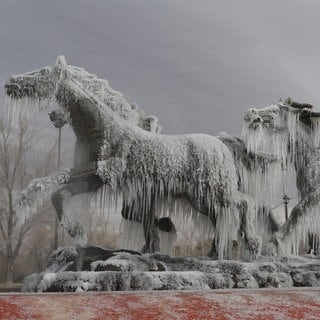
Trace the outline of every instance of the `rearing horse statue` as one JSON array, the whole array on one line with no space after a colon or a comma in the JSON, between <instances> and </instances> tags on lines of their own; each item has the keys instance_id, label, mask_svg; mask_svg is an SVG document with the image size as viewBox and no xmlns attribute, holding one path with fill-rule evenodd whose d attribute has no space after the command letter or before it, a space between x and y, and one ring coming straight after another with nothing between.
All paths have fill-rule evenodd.
<instances>
[{"instance_id":1,"label":"rearing horse statue","mask_svg":"<svg viewBox=\"0 0 320 320\"><path fill-rule=\"evenodd\" d=\"M157 212L163 200L173 201L177 198L183 198L195 209L209 217L216 229L210 254L219 258L230 258L233 242L239 238L239 229L249 249L256 250L260 246L259 237L254 235L250 198L239 191L238 184L239 177L231 151L221 139L203 134L173 135L164 135L159 133L156 117L146 117L142 111L119 92L112 89L107 82L81 69L66 64L64 57L60 56L54 66L41 69L33 72L11 77L6 86L6 94L14 100L33 99L41 102L55 99L63 110L63 116L56 111L49 116L56 126L60 127L67 122L71 125L77 138L74 161L74 167L71 171L71 177L62 188L52 195L52 202L61 220L64 215L63 203L67 198L77 194L95 191L105 184L114 192L121 192L123 199L122 215L127 219L142 222L144 229L145 243L142 252L160 251L158 229L173 233L174 227L171 221L158 219ZM72 237L84 233L81 225L67 221L67 229Z\"/></svg>"}]
</instances>

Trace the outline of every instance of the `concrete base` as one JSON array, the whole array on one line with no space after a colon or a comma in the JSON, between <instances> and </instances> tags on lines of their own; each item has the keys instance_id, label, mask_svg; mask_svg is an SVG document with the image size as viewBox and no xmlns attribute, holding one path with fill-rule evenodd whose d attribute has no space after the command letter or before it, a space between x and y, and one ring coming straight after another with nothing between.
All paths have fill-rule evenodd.
<instances>
[{"instance_id":1,"label":"concrete base","mask_svg":"<svg viewBox=\"0 0 320 320\"><path fill-rule=\"evenodd\" d=\"M141 291L129 292L80 293L0 294L0 320L17 319L22 320L43 319L68 320L79 319L85 320L90 319L100 320L111 319L184 319L261 319L265 320L276 319L320 319L320 288L293 288L291 289L226 290L206 291L153 291L145 292Z\"/></svg>"}]
</instances>

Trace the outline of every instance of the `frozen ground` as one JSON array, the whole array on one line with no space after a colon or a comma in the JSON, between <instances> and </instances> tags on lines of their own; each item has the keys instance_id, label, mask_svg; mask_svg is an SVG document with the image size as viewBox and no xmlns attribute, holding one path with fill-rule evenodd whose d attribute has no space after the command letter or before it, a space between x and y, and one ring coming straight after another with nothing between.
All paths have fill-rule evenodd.
<instances>
[{"instance_id":1,"label":"frozen ground","mask_svg":"<svg viewBox=\"0 0 320 320\"><path fill-rule=\"evenodd\" d=\"M219 319L231 320L243 319L284 320L296 319L315 320L320 318L320 288L315 288L289 289L229 290L205 291L169 291L98 293L30 294L0 294L0 319L4 320L59 319L80 319L85 320L114 319L128 320L135 319L143 320L158 319Z\"/></svg>"}]
</instances>

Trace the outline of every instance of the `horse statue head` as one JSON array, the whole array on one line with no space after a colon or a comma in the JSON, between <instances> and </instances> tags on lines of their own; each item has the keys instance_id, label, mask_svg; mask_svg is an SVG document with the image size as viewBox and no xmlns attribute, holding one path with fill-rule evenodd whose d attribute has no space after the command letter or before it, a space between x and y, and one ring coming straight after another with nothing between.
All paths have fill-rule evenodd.
<instances>
[{"instance_id":1,"label":"horse statue head","mask_svg":"<svg viewBox=\"0 0 320 320\"><path fill-rule=\"evenodd\" d=\"M9 107L19 113L22 109L26 109L36 111L43 109L47 109L50 102L56 101L62 107L63 111L68 112L68 104L72 98L69 94L67 83L72 83L73 89L85 91L88 96L93 97L99 105L108 108L118 115L121 119L138 126L147 131L159 133L161 128L158 124L157 118L153 116L146 116L144 112L134 103L129 98L124 96L122 93L112 89L107 80L100 79L95 75L89 73L81 68L73 66L67 64L64 56L60 55L57 58L53 66L47 66L37 70L17 75L11 76L5 85L5 89L6 93L9 98Z\"/></svg>"},{"instance_id":2,"label":"horse statue head","mask_svg":"<svg viewBox=\"0 0 320 320\"><path fill-rule=\"evenodd\" d=\"M14 100L28 99L41 100L50 100L54 98L56 92L58 79L59 79L61 70L67 66L64 56L58 56L56 63L52 66L48 66L29 72L17 75L11 76L5 85L5 89L7 96Z\"/></svg>"},{"instance_id":3,"label":"horse statue head","mask_svg":"<svg viewBox=\"0 0 320 320\"><path fill-rule=\"evenodd\" d=\"M285 164L291 163L295 163L301 155L301 151L315 147L315 140L317 135L318 121L320 114L313 111L313 106L309 104L292 102L290 100L284 103L280 102L276 104L260 109L249 109L245 115L242 137L246 144L248 151L264 153L275 156Z\"/></svg>"}]
</instances>

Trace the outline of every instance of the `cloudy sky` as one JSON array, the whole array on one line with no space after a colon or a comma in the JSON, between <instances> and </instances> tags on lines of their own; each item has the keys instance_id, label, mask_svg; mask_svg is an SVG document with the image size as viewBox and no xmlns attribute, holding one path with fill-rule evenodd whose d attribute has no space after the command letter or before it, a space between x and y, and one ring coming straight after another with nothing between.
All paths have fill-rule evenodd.
<instances>
[{"instance_id":1,"label":"cloudy sky","mask_svg":"<svg viewBox=\"0 0 320 320\"><path fill-rule=\"evenodd\" d=\"M239 136L244 112L249 107L262 107L289 96L296 100L319 104L320 75L320 44L318 34L320 30L320 1L312 0L124 0L0 0L0 83L2 87L8 75L29 71L45 65L52 65L58 54L65 54L68 63L82 67L108 80L113 87L129 96L147 113L157 115L165 133L183 133L200 132L216 135L223 130Z\"/></svg>"}]
</instances>

